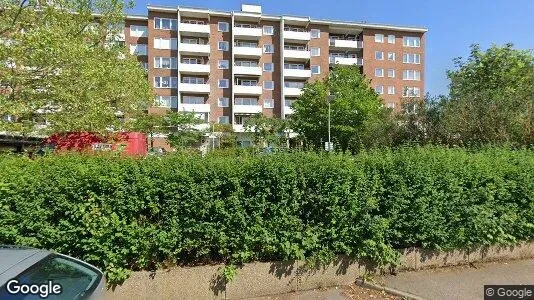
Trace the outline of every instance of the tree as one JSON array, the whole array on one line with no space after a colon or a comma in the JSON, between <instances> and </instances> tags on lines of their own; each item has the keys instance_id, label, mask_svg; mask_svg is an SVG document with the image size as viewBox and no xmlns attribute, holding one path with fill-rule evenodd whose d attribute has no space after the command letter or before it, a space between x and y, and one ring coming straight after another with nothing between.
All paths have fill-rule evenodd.
<instances>
[{"instance_id":1,"label":"tree","mask_svg":"<svg viewBox=\"0 0 534 300\"><path fill-rule=\"evenodd\" d=\"M508 143L526 145L534 143L533 133L534 114L533 110L534 100L534 57L531 51L514 50L512 44L506 44L503 48L494 45L484 52L478 45L471 46L471 53L467 60L455 59L456 69L447 71L448 77L451 81L449 98L445 102L443 114L443 126L449 143L469 144L500 143Z\"/></svg>"},{"instance_id":2,"label":"tree","mask_svg":"<svg viewBox=\"0 0 534 300\"><path fill-rule=\"evenodd\" d=\"M288 129L289 129L287 121L277 118L270 118L260 114L252 117L245 122L245 132L253 132L254 145L260 146L272 146L279 147L286 144L288 139L287 134Z\"/></svg>"},{"instance_id":3,"label":"tree","mask_svg":"<svg viewBox=\"0 0 534 300\"><path fill-rule=\"evenodd\" d=\"M0 91L0 115L13 116L10 122L0 122L0 130L26 135L37 131L35 120L46 121L49 126L43 129L45 133L54 132L77 131L104 132L112 128L117 129L129 128L129 120L121 117L128 116L145 107L154 98L151 89L146 79L146 75L135 58L125 51L124 47L116 44L124 18L123 9L128 7L123 1L100 0L91 1L81 0L61 0L47 1L25 0L16 1L2 0L0 6Z\"/></svg>"},{"instance_id":4,"label":"tree","mask_svg":"<svg viewBox=\"0 0 534 300\"><path fill-rule=\"evenodd\" d=\"M168 131L166 128L165 120L163 115L150 114L143 112L139 112L136 116L132 125L132 129L135 131L139 131L148 135L149 141L149 150L153 150L154 146L154 136L157 134L164 134Z\"/></svg>"},{"instance_id":5,"label":"tree","mask_svg":"<svg viewBox=\"0 0 534 300\"><path fill-rule=\"evenodd\" d=\"M322 148L322 142L327 141L327 129L328 109L327 98L329 91L335 98L331 103L331 128L332 140L344 151L348 150L356 151L368 141L369 126L379 123L387 114L381 103L381 99L369 85L368 81L361 73L358 66L336 66L330 73L326 80L306 84L300 97L293 105L294 113L291 118L291 127L299 134L303 136L305 141L308 145L317 149Z\"/></svg>"},{"instance_id":6,"label":"tree","mask_svg":"<svg viewBox=\"0 0 534 300\"><path fill-rule=\"evenodd\" d=\"M164 120L167 131L167 141L171 147L179 149L189 148L200 143L205 131L198 129L198 125L203 123L194 113L188 112L171 112L164 116Z\"/></svg>"}]
</instances>

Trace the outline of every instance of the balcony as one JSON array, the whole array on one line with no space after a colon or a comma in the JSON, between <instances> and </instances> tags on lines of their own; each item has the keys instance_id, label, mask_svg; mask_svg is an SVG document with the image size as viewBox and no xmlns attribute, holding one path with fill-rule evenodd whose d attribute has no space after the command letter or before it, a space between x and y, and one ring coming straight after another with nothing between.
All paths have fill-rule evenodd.
<instances>
[{"instance_id":1,"label":"balcony","mask_svg":"<svg viewBox=\"0 0 534 300\"><path fill-rule=\"evenodd\" d=\"M293 109L289 106L285 106L284 109L284 114L289 115L293 114L294 113Z\"/></svg>"},{"instance_id":2,"label":"balcony","mask_svg":"<svg viewBox=\"0 0 534 300\"><path fill-rule=\"evenodd\" d=\"M233 50L234 50L234 55L242 57L261 57L262 55L262 48L258 47L245 47L235 46Z\"/></svg>"},{"instance_id":3,"label":"balcony","mask_svg":"<svg viewBox=\"0 0 534 300\"><path fill-rule=\"evenodd\" d=\"M199 84L183 83L179 83L179 90L180 92L199 93L210 93L210 85L208 84Z\"/></svg>"},{"instance_id":4,"label":"balcony","mask_svg":"<svg viewBox=\"0 0 534 300\"><path fill-rule=\"evenodd\" d=\"M300 88L289 87L285 87L284 90L284 94L285 96L296 97L300 96L302 93L302 89Z\"/></svg>"},{"instance_id":5,"label":"balcony","mask_svg":"<svg viewBox=\"0 0 534 300\"><path fill-rule=\"evenodd\" d=\"M336 39L331 39L330 42L330 47L333 48L346 49L344 50L355 49L362 49L363 47L363 41L348 40Z\"/></svg>"},{"instance_id":6,"label":"balcony","mask_svg":"<svg viewBox=\"0 0 534 300\"><path fill-rule=\"evenodd\" d=\"M308 41L311 39L310 32L306 31L288 31L284 30L283 35L284 39L289 40L304 41Z\"/></svg>"},{"instance_id":7,"label":"balcony","mask_svg":"<svg viewBox=\"0 0 534 300\"><path fill-rule=\"evenodd\" d=\"M209 113L210 111L210 104L185 104L181 103L180 106L180 111L192 112L205 113Z\"/></svg>"},{"instance_id":8,"label":"balcony","mask_svg":"<svg viewBox=\"0 0 534 300\"><path fill-rule=\"evenodd\" d=\"M209 74L210 72L210 65L208 64L194 64L180 63L179 65L179 69L177 69L181 72L185 72L193 74Z\"/></svg>"},{"instance_id":9,"label":"balcony","mask_svg":"<svg viewBox=\"0 0 534 300\"><path fill-rule=\"evenodd\" d=\"M330 60L330 64L351 65L355 65L362 66L363 64L363 60L362 58L342 57L330 57L329 60Z\"/></svg>"},{"instance_id":10,"label":"balcony","mask_svg":"<svg viewBox=\"0 0 534 300\"><path fill-rule=\"evenodd\" d=\"M236 124L234 124L233 127L234 132L245 132L244 125Z\"/></svg>"},{"instance_id":11,"label":"balcony","mask_svg":"<svg viewBox=\"0 0 534 300\"><path fill-rule=\"evenodd\" d=\"M311 76L311 70L301 69L284 69L284 77L289 78L310 78Z\"/></svg>"},{"instance_id":12,"label":"balcony","mask_svg":"<svg viewBox=\"0 0 534 300\"><path fill-rule=\"evenodd\" d=\"M260 105L234 105L233 108L232 107L234 113L239 113L254 114L261 113L262 111L262 106Z\"/></svg>"},{"instance_id":13,"label":"balcony","mask_svg":"<svg viewBox=\"0 0 534 300\"><path fill-rule=\"evenodd\" d=\"M309 60L311 56L310 51L304 50L284 50L284 57L289 58L305 60Z\"/></svg>"},{"instance_id":14,"label":"balcony","mask_svg":"<svg viewBox=\"0 0 534 300\"><path fill-rule=\"evenodd\" d=\"M233 29L233 33L235 37L255 37L259 38L263 35L262 28L254 28L238 27L234 27Z\"/></svg>"},{"instance_id":15,"label":"balcony","mask_svg":"<svg viewBox=\"0 0 534 300\"><path fill-rule=\"evenodd\" d=\"M233 69L235 74L242 75L250 75L261 76L263 71L261 67L257 66L258 67L242 66L234 66Z\"/></svg>"},{"instance_id":16,"label":"balcony","mask_svg":"<svg viewBox=\"0 0 534 300\"><path fill-rule=\"evenodd\" d=\"M234 92L234 94L245 95L261 95L262 93L262 86L257 85L253 86L239 85L235 85L233 86Z\"/></svg>"},{"instance_id":17,"label":"balcony","mask_svg":"<svg viewBox=\"0 0 534 300\"><path fill-rule=\"evenodd\" d=\"M196 44L180 43L178 48L181 54L210 54L210 45L208 44Z\"/></svg>"},{"instance_id":18,"label":"balcony","mask_svg":"<svg viewBox=\"0 0 534 300\"><path fill-rule=\"evenodd\" d=\"M184 23L180 23L178 28L180 32L184 32L191 33L194 35L209 36L210 32L210 25L206 24L196 24Z\"/></svg>"}]
</instances>

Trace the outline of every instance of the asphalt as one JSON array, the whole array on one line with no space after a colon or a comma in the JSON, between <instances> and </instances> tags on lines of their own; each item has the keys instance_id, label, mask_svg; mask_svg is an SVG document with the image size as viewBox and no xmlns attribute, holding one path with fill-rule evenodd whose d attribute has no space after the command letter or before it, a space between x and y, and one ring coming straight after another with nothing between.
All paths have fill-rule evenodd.
<instances>
[{"instance_id":1,"label":"asphalt","mask_svg":"<svg viewBox=\"0 0 534 300\"><path fill-rule=\"evenodd\" d=\"M484 285L499 285L503 284L510 285L534 285L534 259L524 260L476 264L469 266L463 266L442 268L399 273L395 276L387 276L375 278L375 283L381 284L390 288L417 295L424 299L440 300L441 299L461 299L465 300L474 299L484 299Z\"/></svg>"}]
</instances>

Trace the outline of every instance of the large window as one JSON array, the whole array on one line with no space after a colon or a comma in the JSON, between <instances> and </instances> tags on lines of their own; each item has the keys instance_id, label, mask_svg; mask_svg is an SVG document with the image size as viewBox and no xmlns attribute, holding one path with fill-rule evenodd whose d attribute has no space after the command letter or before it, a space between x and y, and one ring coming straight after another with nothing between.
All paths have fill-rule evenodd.
<instances>
[{"instance_id":1,"label":"large window","mask_svg":"<svg viewBox=\"0 0 534 300\"><path fill-rule=\"evenodd\" d=\"M414 53L404 53L403 58L403 63L416 64L420 64L420 54Z\"/></svg>"},{"instance_id":2,"label":"large window","mask_svg":"<svg viewBox=\"0 0 534 300\"><path fill-rule=\"evenodd\" d=\"M177 96L157 96L155 100L154 106L159 107L176 108L177 106Z\"/></svg>"},{"instance_id":3,"label":"large window","mask_svg":"<svg viewBox=\"0 0 534 300\"><path fill-rule=\"evenodd\" d=\"M290 107L298 100L296 99L285 99L284 104L285 107Z\"/></svg>"},{"instance_id":4,"label":"large window","mask_svg":"<svg viewBox=\"0 0 534 300\"><path fill-rule=\"evenodd\" d=\"M148 49L146 44L134 44L130 45L130 53L134 55L142 56L146 56L147 54L147 49Z\"/></svg>"},{"instance_id":5,"label":"large window","mask_svg":"<svg viewBox=\"0 0 534 300\"><path fill-rule=\"evenodd\" d=\"M182 98L182 102L180 103L187 104L204 104L205 102L205 98L200 96L183 96Z\"/></svg>"},{"instance_id":6,"label":"large window","mask_svg":"<svg viewBox=\"0 0 534 300\"><path fill-rule=\"evenodd\" d=\"M176 88L177 86L177 77L154 77L154 87L157 88Z\"/></svg>"},{"instance_id":7,"label":"large window","mask_svg":"<svg viewBox=\"0 0 534 300\"><path fill-rule=\"evenodd\" d=\"M293 69L304 70L305 67L304 64L294 63L285 63L284 65L284 69Z\"/></svg>"},{"instance_id":8,"label":"large window","mask_svg":"<svg viewBox=\"0 0 534 300\"><path fill-rule=\"evenodd\" d=\"M246 121L250 119L252 117L249 115L235 115L235 120L234 118L235 124L239 125L243 125Z\"/></svg>"},{"instance_id":9,"label":"large window","mask_svg":"<svg viewBox=\"0 0 534 300\"><path fill-rule=\"evenodd\" d=\"M177 58L173 57L154 57L154 68L169 69L177 69Z\"/></svg>"},{"instance_id":10,"label":"large window","mask_svg":"<svg viewBox=\"0 0 534 300\"><path fill-rule=\"evenodd\" d=\"M154 48L157 49L161 49L176 50L177 48L177 39L175 38L165 39L167 38L154 38Z\"/></svg>"},{"instance_id":11,"label":"large window","mask_svg":"<svg viewBox=\"0 0 534 300\"><path fill-rule=\"evenodd\" d=\"M259 66L257 61L241 60L237 61L235 61L235 66L248 67L257 67Z\"/></svg>"},{"instance_id":12,"label":"large window","mask_svg":"<svg viewBox=\"0 0 534 300\"><path fill-rule=\"evenodd\" d=\"M235 98L234 103L236 105L242 105L253 106L258 105L258 99L256 98Z\"/></svg>"},{"instance_id":13,"label":"large window","mask_svg":"<svg viewBox=\"0 0 534 300\"><path fill-rule=\"evenodd\" d=\"M384 41L384 35L382 34L375 34L375 42L379 43L383 43Z\"/></svg>"},{"instance_id":14,"label":"large window","mask_svg":"<svg viewBox=\"0 0 534 300\"><path fill-rule=\"evenodd\" d=\"M403 45L407 47L420 47L420 38L418 37L414 37L407 36L403 37Z\"/></svg>"},{"instance_id":15,"label":"large window","mask_svg":"<svg viewBox=\"0 0 534 300\"><path fill-rule=\"evenodd\" d=\"M420 95L420 88L418 87L405 87L403 92L403 96L406 97L419 97Z\"/></svg>"},{"instance_id":16,"label":"large window","mask_svg":"<svg viewBox=\"0 0 534 300\"><path fill-rule=\"evenodd\" d=\"M420 80L420 75L421 77L420 71L412 70L404 70L403 73L403 80Z\"/></svg>"},{"instance_id":17,"label":"large window","mask_svg":"<svg viewBox=\"0 0 534 300\"><path fill-rule=\"evenodd\" d=\"M176 30L177 28L177 21L176 19L160 18L156 18L158 17L154 18L154 28L157 29L172 30Z\"/></svg>"},{"instance_id":18,"label":"large window","mask_svg":"<svg viewBox=\"0 0 534 300\"><path fill-rule=\"evenodd\" d=\"M257 86L258 82L257 80L252 79L248 79L236 78L236 85L245 86Z\"/></svg>"},{"instance_id":19,"label":"large window","mask_svg":"<svg viewBox=\"0 0 534 300\"><path fill-rule=\"evenodd\" d=\"M295 88L302 89L304 87L305 83L306 82L297 82L287 81L283 83L286 88Z\"/></svg>"},{"instance_id":20,"label":"large window","mask_svg":"<svg viewBox=\"0 0 534 300\"><path fill-rule=\"evenodd\" d=\"M201 77L194 77L184 76L186 77L182 77L182 83L193 84L205 84L205 78Z\"/></svg>"},{"instance_id":21,"label":"large window","mask_svg":"<svg viewBox=\"0 0 534 300\"><path fill-rule=\"evenodd\" d=\"M240 41L235 41L235 44L233 44L237 47L255 48L258 48L258 42L253 41L249 41L239 40Z\"/></svg>"},{"instance_id":22,"label":"large window","mask_svg":"<svg viewBox=\"0 0 534 300\"><path fill-rule=\"evenodd\" d=\"M133 25L132 25L130 27L130 36L135 37L148 37L147 26Z\"/></svg>"}]
</instances>

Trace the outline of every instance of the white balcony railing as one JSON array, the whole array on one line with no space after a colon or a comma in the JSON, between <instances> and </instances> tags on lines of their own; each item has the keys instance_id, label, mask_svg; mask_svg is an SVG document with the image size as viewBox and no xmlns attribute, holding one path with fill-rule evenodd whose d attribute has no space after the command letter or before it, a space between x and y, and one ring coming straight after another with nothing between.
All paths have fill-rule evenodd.
<instances>
[{"instance_id":1,"label":"white balcony railing","mask_svg":"<svg viewBox=\"0 0 534 300\"><path fill-rule=\"evenodd\" d=\"M199 74L209 74L210 72L210 65L208 64L192 64L180 63L179 66L178 70L181 72L185 72Z\"/></svg>"},{"instance_id":2,"label":"white balcony railing","mask_svg":"<svg viewBox=\"0 0 534 300\"><path fill-rule=\"evenodd\" d=\"M235 46L234 49L234 55L242 56L247 57L261 57L262 55L262 48L258 47L245 47Z\"/></svg>"},{"instance_id":3,"label":"white balcony railing","mask_svg":"<svg viewBox=\"0 0 534 300\"><path fill-rule=\"evenodd\" d=\"M284 50L284 57L298 59L302 59L306 60L310 59L311 56L310 51L302 50Z\"/></svg>"},{"instance_id":4,"label":"white balcony railing","mask_svg":"<svg viewBox=\"0 0 534 300\"><path fill-rule=\"evenodd\" d=\"M234 113L243 113L252 114L261 113L262 111L262 106L260 105L234 105L233 108L232 107Z\"/></svg>"},{"instance_id":5,"label":"white balcony railing","mask_svg":"<svg viewBox=\"0 0 534 300\"><path fill-rule=\"evenodd\" d=\"M346 40L336 39L331 39L330 42L330 46L334 48L353 49L359 49L363 48L363 41Z\"/></svg>"},{"instance_id":6,"label":"white balcony railing","mask_svg":"<svg viewBox=\"0 0 534 300\"><path fill-rule=\"evenodd\" d=\"M262 74L262 68L258 66L257 67L241 66L234 66L233 69L235 74L244 75L252 75L261 76Z\"/></svg>"},{"instance_id":7,"label":"white balcony railing","mask_svg":"<svg viewBox=\"0 0 534 300\"><path fill-rule=\"evenodd\" d=\"M181 103L180 106L180 111L193 112L205 113L209 113L210 111L210 104L187 104Z\"/></svg>"},{"instance_id":8,"label":"white balcony railing","mask_svg":"<svg viewBox=\"0 0 534 300\"><path fill-rule=\"evenodd\" d=\"M210 25L206 24L198 24L180 23L178 28L180 32L185 32L201 34L208 35L210 34Z\"/></svg>"},{"instance_id":9,"label":"white balcony railing","mask_svg":"<svg viewBox=\"0 0 534 300\"><path fill-rule=\"evenodd\" d=\"M330 57L330 64L352 65L354 65L362 66L363 64L363 59L361 58L356 58L336 57Z\"/></svg>"},{"instance_id":10,"label":"white balcony railing","mask_svg":"<svg viewBox=\"0 0 534 300\"><path fill-rule=\"evenodd\" d=\"M287 96L292 96L297 97L301 95L302 93L302 89L298 88L289 87L285 87L284 90L284 95Z\"/></svg>"},{"instance_id":11,"label":"white balcony railing","mask_svg":"<svg viewBox=\"0 0 534 300\"><path fill-rule=\"evenodd\" d=\"M308 41L311 39L310 32L306 32L290 31L284 31L283 34L284 39L293 40L299 40Z\"/></svg>"},{"instance_id":12,"label":"white balcony railing","mask_svg":"<svg viewBox=\"0 0 534 300\"><path fill-rule=\"evenodd\" d=\"M311 77L311 70L301 69L284 69L284 75L285 77L302 78L307 78Z\"/></svg>"},{"instance_id":13,"label":"white balcony railing","mask_svg":"<svg viewBox=\"0 0 534 300\"><path fill-rule=\"evenodd\" d=\"M234 92L235 94L256 95L261 95L262 93L262 86L257 86L259 85L254 86L236 85L233 86Z\"/></svg>"},{"instance_id":14,"label":"white balcony railing","mask_svg":"<svg viewBox=\"0 0 534 300\"><path fill-rule=\"evenodd\" d=\"M179 91L181 92L200 93L210 93L210 85L208 84L196 84L184 83L180 83L179 86Z\"/></svg>"},{"instance_id":15,"label":"white balcony railing","mask_svg":"<svg viewBox=\"0 0 534 300\"><path fill-rule=\"evenodd\" d=\"M262 28L249 28L239 27L235 27L234 26L233 31L234 36L239 37L261 37L263 33L262 32Z\"/></svg>"},{"instance_id":16,"label":"white balcony railing","mask_svg":"<svg viewBox=\"0 0 534 300\"><path fill-rule=\"evenodd\" d=\"M179 51L182 53L195 53L210 54L210 45L208 44L194 44L180 43L178 47Z\"/></svg>"},{"instance_id":17,"label":"white balcony railing","mask_svg":"<svg viewBox=\"0 0 534 300\"><path fill-rule=\"evenodd\" d=\"M244 125L236 124L234 124L233 127L234 132L245 132Z\"/></svg>"}]
</instances>

